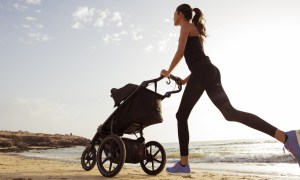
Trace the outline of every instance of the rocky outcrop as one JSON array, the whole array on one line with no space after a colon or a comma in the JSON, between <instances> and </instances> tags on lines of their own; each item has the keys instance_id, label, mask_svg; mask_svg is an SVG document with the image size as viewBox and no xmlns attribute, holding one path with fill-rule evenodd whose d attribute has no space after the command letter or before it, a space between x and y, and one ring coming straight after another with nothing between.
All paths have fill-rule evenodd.
<instances>
[{"instance_id":1,"label":"rocky outcrop","mask_svg":"<svg viewBox=\"0 0 300 180\"><path fill-rule=\"evenodd\" d=\"M69 135L52 134L32 133L25 131L19 131L15 132L11 131L0 131L0 151L5 152L15 152L26 151L32 149L40 149L57 148L61 148L77 146L86 146L90 144L90 140L79 136L75 136L71 134Z\"/></svg>"}]
</instances>

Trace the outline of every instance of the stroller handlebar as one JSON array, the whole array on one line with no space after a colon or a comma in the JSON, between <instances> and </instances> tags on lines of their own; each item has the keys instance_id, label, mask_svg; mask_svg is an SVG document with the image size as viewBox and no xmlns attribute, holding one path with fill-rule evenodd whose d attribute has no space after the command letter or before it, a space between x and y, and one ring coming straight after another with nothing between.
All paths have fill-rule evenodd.
<instances>
[{"instance_id":1,"label":"stroller handlebar","mask_svg":"<svg viewBox=\"0 0 300 180\"><path fill-rule=\"evenodd\" d=\"M180 78L178 78L178 77L171 74L168 78L170 80L165 83L170 84L172 79L177 85L177 90L170 91L165 93L164 97L169 97L172 95L170 94L178 93L182 90L182 86ZM151 79L153 80L144 81L141 85L145 87L146 87L151 83L155 83L155 92L156 90L157 82L165 78L164 76L160 76L159 78Z\"/></svg>"},{"instance_id":2,"label":"stroller handlebar","mask_svg":"<svg viewBox=\"0 0 300 180\"><path fill-rule=\"evenodd\" d=\"M166 83L169 84L170 84L170 79L174 81L175 81L175 82L177 85L178 89L176 90L170 91L165 93L164 97L169 97L172 95L170 94L178 93L180 92L182 88L182 84L180 78L171 74L170 75L168 78L169 78L169 82Z\"/></svg>"},{"instance_id":3,"label":"stroller handlebar","mask_svg":"<svg viewBox=\"0 0 300 180\"><path fill-rule=\"evenodd\" d=\"M168 78L171 79L176 82L177 85L180 86L182 85L181 82L180 78L171 74L170 75Z\"/></svg>"}]
</instances>

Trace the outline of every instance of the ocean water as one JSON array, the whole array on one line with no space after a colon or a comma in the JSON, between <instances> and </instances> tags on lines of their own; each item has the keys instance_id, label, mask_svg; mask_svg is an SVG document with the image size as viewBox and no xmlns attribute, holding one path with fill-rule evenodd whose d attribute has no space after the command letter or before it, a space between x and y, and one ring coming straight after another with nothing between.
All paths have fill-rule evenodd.
<instances>
[{"instance_id":1,"label":"ocean water","mask_svg":"<svg viewBox=\"0 0 300 180\"><path fill-rule=\"evenodd\" d=\"M300 167L296 161L289 152L283 150L283 145L277 141L271 140L234 140L232 141L217 141L195 142L190 143L189 147L190 151L189 159L192 168L213 171L221 171L237 173L258 174L262 174L273 175L283 177L288 177L292 179L300 179ZM168 155L168 162L173 163L177 161L179 156L177 143L167 143L163 145Z\"/></svg>"},{"instance_id":2,"label":"ocean water","mask_svg":"<svg viewBox=\"0 0 300 180\"><path fill-rule=\"evenodd\" d=\"M282 144L272 140L235 140L233 141L215 141L195 142L191 142L189 147L190 151L190 164L193 169L207 170L212 171L222 171L238 173L265 174L287 177L300 178L300 168L293 157L287 152L284 153ZM79 147L42 150L32 150L28 152L18 153L23 156L38 158L52 159L71 162L80 163L80 157L85 147ZM179 159L179 148L178 143L162 143L167 155L167 166L171 165Z\"/></svg>"}]
</instances>

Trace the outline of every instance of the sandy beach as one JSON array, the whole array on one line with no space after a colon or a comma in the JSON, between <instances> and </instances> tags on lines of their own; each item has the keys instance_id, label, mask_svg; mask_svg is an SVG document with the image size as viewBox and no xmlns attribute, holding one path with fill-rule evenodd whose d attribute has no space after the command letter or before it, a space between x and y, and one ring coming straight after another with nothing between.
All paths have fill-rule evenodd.
<instances>
[{"instance_id":1,"label":"sandy beach","mask_svg":"<svg viewBox=\"0 0 300 180\"><path fill-rule=\"evenodd\" d=\"M0 153L0 180L29 180L56 179L79 179L92 180L109 179L111 178L106 178L101 175L96 167L92 170L87 172L82 169L80 164L51 160L33 158L23 157L22 156ZM156 176L150 176L144 173L141 168L125 164L120 173L112 179L128 180L135 179L152 179L162 180L183 179L200 179L223 180L234 180L238 179L255 180L278 180L287 179L291 180L296 178L283 177L267 175L245 174L232 173L222 172L208 171L194 170L190 178L185 178L181 177L168 175L165 171Z\"/></svg>"}]
</instances>

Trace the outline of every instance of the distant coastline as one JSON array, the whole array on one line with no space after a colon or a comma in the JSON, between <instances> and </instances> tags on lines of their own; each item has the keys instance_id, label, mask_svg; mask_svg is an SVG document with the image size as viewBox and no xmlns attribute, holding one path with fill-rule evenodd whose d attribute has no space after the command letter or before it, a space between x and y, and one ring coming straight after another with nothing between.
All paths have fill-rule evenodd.
<instances>
[{"instance_id":1,"label":"distant coastline","mask_svg":"<svg viewBox=\"0 0 300 180\"><path fill-rule=\"evenodd\" d=\"M90 144L90 140L86 138L70 134L63 135L59 134L51 134L37 133L33 133L26 131L0 131L0 152L20 152L27 151L33 149L43 149L60 148L64 148L78 146L86 146Z\"/></svg>"}]
</instances>

